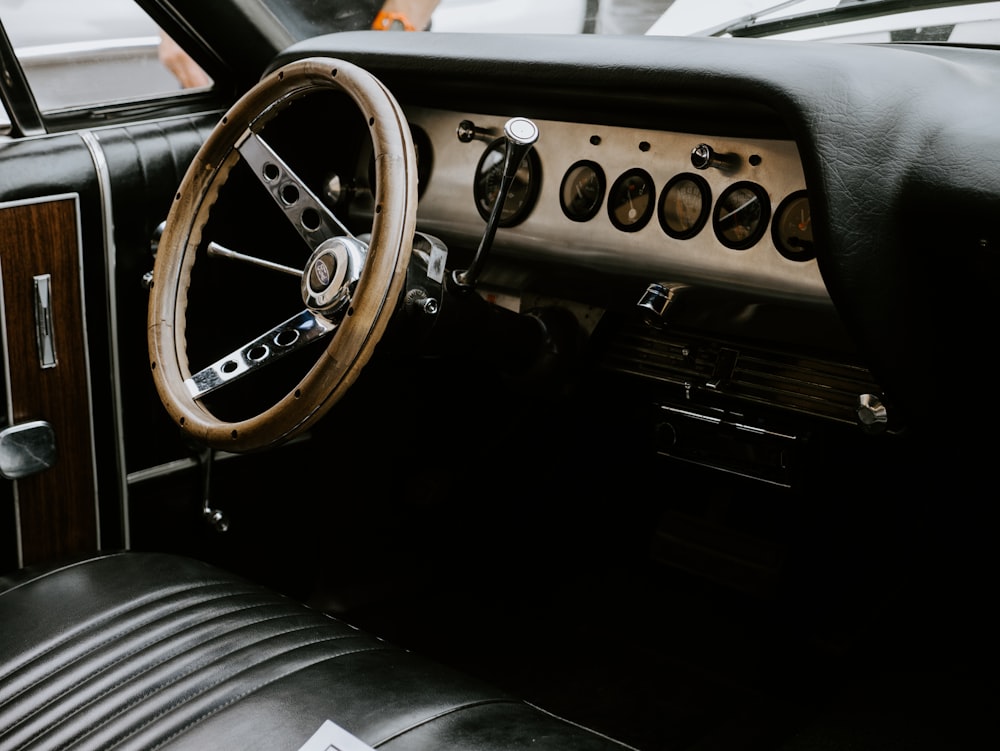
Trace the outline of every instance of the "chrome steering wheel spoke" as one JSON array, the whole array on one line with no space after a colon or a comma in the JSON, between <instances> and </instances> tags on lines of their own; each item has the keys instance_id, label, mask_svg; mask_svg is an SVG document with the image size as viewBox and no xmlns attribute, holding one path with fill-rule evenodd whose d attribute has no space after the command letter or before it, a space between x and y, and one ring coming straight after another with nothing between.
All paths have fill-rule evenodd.
<instances>
[{"instance_id":1,"label":"chrome steering wheel spoke","mask_svg":"<svg viewBox=\"0 0 1000 751\"><path fill-rule=\"evenodd\" d=\"M192 399L197 400L298 350L332 333L337 328L337 324L323 317L304 310L266 333L191 376L183 382Z\"/></svg>"},{"instance_id":2,"label":"chrome steering wheel spoke","mask_svg":"<svg viewBox=\"0 0 1000 751\"><path fill-rule=\"evenodd\" d=\"M243 158L312 251L316 250L323 242L335 236L354 236L348 229L259 135L248 129L236 147Z\"/></svg>"}]
</instances>

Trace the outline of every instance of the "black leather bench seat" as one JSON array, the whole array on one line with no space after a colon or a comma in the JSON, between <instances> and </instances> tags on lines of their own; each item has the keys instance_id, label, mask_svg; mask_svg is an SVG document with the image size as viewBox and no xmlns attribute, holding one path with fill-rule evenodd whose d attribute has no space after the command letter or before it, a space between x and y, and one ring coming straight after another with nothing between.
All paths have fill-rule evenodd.
<instances>
[{"instance_id":1,"label":"black leather bench seat","mask_svg":"<svg viewBox=\"0 0 1000 751\"><path fill-rule=\"evenodd\" d=\"M0 581L0 749L299 749L329 720L370 746L392 751L415 749L540 749L622 751L623 745L557 718L486 685L361 632L351 626L198 561L165 555L125 553L105 556Z\"/></svg>"}]
</instances>

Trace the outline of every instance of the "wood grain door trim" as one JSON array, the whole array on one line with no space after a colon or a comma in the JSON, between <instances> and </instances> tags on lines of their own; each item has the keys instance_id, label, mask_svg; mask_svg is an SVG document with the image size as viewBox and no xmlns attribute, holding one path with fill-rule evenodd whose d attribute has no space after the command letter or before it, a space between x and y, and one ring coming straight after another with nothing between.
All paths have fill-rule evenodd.
<instances>
[{"instance_id":1,"label":"wood grain door trim","mask_svg":"<svg viewBox=\"0 0 1000 751\"><path fill-rule=\"evenodd\" d=\"M57 458L54 466L38 474L13 481L17 523L19 564L23 565L96 551L100 548L97 486L89 354L87 339L79 201L78 194L66 194L0 204L0 291L8 425L39 419L48 421L56 432ZM46 274L52 275L52 314L57 360L55 367L43 368L39 362L35 320L34 278Z\"/></svg>"}]
</instances>

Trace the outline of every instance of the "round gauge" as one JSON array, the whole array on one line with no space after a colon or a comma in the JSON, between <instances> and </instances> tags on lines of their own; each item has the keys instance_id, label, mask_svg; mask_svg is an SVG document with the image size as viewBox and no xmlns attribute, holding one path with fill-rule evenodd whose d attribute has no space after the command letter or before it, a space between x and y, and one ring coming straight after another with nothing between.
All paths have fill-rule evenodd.
<instances>
[{"instance_id":1,"label":"round gauge","mask_svg":"<svg viewBox=\"0 0 1000 751\"><path fill-rule=\"evenodd\" d=\"M433 161L433 154L431 142L427 133L421 127L411 124L410 128L414 146L414 151L417 165L418 185L418 197L423 195L431 176ZM369 158L368 173L368 183L374 196L375 190L375 158L373 152Z\"/></svg>"},{"instance_id":2,"label":"round gauge","mask_svg":"<svg viewBox=\"0 0 1000 751\"><path fill-rule=\"evenodd\" d=\"M783 256L793 261L805 261L813 259L815 255L810 208L806 191L799 191L788 196L778 207L772 227L772 236L776 247Z\"/></svg>"},{"instance_id":3,"label":"round gauge","mask_svg":"<svg viewBox=\"0 0 1000 751\"><path fill-rule=\"evenodd\" d=\"M673 177L666 185L661 193L658 210L659 221L666 234L677 239L688 239L698 234L706 224L710 212L711 202L711 193L707 180L697 175L684 173Z\"/></svg>"},{"instance_id":4,"label":"round gauge","mask_svg":"<svg viewBox=\"0 0 1000 751\"><path fill-rule=\"evenodd\" d=\"M533 148L523 159L516 172L501 213L499 227L514 227L525 219L533 207L538 195L541 172L540 163L536 152ZM504 161L506 153L506 140L502 138L490 143L477 165L474 186L474 195L477 208L484 220L488 220L497 197L502 179Z\"/></svg>"},{"instance_id":5,"label":"round gauge","mask_svg":"<svg viewBox=\"0 0 1000 751\"><path fill-rule=\"evenodd\" d=\"M714 210L713 224L716 235L720 242L727 247L739 250L750 248L759 241L765 232L770 215L770 202L767 194L761 186L750 182L739 182L728 187L720 196Z\"/></svg>"},{"instance_id":6,"label":"round gauge","mask_svg":"<svg viewBox=\"0 0 1000 751\"><path fill-rule=\"evenodd\" d=\"M645 227L652 215L655 207L654 185L651 176L642 169L634 168L624 173L616 179L609 192L608 211L612 224L619 229L628 232L637 231Z\"/></svg>"},{"instance_id":7,"label":"round gauge","mask_svg":"<svg viewBox=\"0 0 1000 751\"><path fill-rule=\"evenodd\" d=\"M563 178L560 188L560 204L564 213L569 219L579 222L590 221L598 212L605 195L606 183L604 173L600 166L590 161L580 161L571 166Z\"/></svg>"},{"instance_id":8,"label":"round gauge","mask_svg":"<svg viewBox=\"0 0 1000 751\"><path fill-rule=\"evenodd\" d=\"M418 197L423 195L431 176L433 161L433 152L430 139L426 132L418 126L411 125L411 129L417 166L418 184Z\"/></svg>"}]
</instances>

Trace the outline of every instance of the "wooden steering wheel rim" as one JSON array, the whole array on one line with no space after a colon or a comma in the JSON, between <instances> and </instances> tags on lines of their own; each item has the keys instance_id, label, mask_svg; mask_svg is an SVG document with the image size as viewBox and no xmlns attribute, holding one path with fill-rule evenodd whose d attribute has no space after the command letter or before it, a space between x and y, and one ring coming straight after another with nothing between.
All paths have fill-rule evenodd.
<instances>
[{"instance_id":1,"label":"wooden steering wheel rim","mask_svg":"<svg viewBox=\"0 0 1000 751\"><path fill-rule=\"evenodd\" d=\"M395 98L375 77L349 62L328 58L309 58L289 64L271 73L247 93L225 115L206 140L186 172L169 213L155 263L149 309L148 342L152 375L159 395L171 418L193 440L213 448L244 452L280 444L310 426L330 409L355 381L387 327L402 290L412 247L417 199L415 153L408 124ZM370 245L349 311L319 358L294 389L265 411L234 423L218 418L189 394L184 382L191 376L186 350L187 294L208 216L239 156L236 146L248 131L257 132L293 101L323 89L346 92L368 123L375 159L376 191Z\"/></svg>"}]
</instances>

